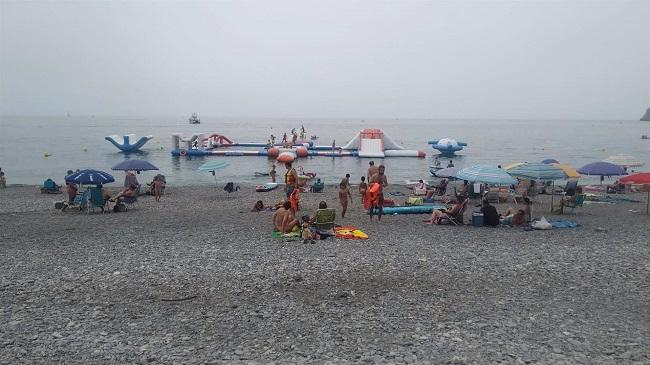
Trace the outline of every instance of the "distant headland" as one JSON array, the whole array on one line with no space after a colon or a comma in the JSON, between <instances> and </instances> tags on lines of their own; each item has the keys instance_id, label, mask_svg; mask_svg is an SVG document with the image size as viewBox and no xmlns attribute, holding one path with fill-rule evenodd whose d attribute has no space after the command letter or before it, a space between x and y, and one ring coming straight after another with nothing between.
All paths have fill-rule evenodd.
<instances>
[{"instance_id":1,"label":"distant headland","mask_svg":"<svg viewBox=\"0 0 650 365\"><path fill-rule=\"evenodd\" d=\"M641 118L640 120L643 121L650 121L650 108L648 108L645 113Z\"/></svg>"}]
</instances>

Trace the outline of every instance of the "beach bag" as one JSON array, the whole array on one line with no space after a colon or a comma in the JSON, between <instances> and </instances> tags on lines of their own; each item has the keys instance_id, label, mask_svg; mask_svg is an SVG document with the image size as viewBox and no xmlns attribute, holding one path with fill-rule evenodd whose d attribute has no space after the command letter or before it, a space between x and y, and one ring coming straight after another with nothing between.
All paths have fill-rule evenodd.
<instances>
[{"instance_id":1,"label":"beach bag","mask_svg":"<svg viewBox=\"0 0 650 365\"><path fill-rule=\"evenodd\" d=\"M117 204L115 204L113 208L113 212L117 213L122 212L126 212L127 210L127 208L125 204L119 203Z\"/></svg>"},{"instance_id":2,"label":"beach bag","mask_svg":"<svg viewBox=\"0 0 650 365\"><path fill-rule=\"evenodd\" d=\"M548 222L544 216L543 216L538 220L534 221L531 225L531 227L537 230L548 230L552 229L552 225Z\"/></svg>"}]
</instances>

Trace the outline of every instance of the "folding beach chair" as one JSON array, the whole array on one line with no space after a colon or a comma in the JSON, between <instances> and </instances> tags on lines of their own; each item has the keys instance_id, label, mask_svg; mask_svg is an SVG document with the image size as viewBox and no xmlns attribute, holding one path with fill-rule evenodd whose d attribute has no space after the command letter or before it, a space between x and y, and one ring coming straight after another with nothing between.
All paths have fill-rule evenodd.
<instances>
[{"instance_id":1,"label":"folding beach chair","mask_svg":"<svg viewBox=\"0 0 650 365\"><path fill-rule=\"evenodd\" d=\"M62 211L76 210L81 211L88 209L88 194L89 194L88 190L83 190L85 191L79 192L76 194L72 204L63 207Z\"/></svg>"},{"instance_id":2,"label":"folding beach chair","mask_svg":"<svg viewBox=\"0 0 650 365\"><path fill-rule=\"evenodd\" d=\"M318 209L316 212L315 222L314 225L319 233L324 234L334 234L335 220L335 208L328 208L326 209Z\"/></svg>"},{"instance_id":3,"label":"folding beach chair","mask_svg":"<svg viewBox=\"0 0 650 365\"><path fill-rule=\"evenodd\" d=\"M564 207L569 208L571 208L571 213L573 213L575 208L578 207L582 207L584 203L586 196L585 194L576 194L575 200L572 201L570 200L565 203Z\"/></svg>"},{"instance_id":4,"label":"folding beach chair","mask_svg":"<svg viewBox=\"0 0 650 365\"><path fill-rule=\"evenodd\" d=\"M97 208L101 209L102 213L105 213L108 200L105 200L102 191L102 189L98 187L95 187L90 189L90 198L91 208L94 213L95 208ZM90 209L88 209L87 212L90 213Z\"/></svg>"},{"instance_id":5,"label":"folding beach chair","mask_svg":"<svg viewBox=\"0 0 650 365\"><path fill-rule=\"evenodd\" d=\"M488 188L490 189L486 192L484 198L489 201L487 202L494 203L499 203L500 197L500 192L499 188L492 187L494 188Z\"/></svg>"},{"instance_id":6,"label":"folding beach chair","mask_svg":"<svg viewBox=\"0 0 650 365\"><path fill-rule=\"evenodd\" d=\"M456 225L462 225L464 220L464 214L470 198L465 198L462 202L458 207L456 211L452 210L445 212L445 216L441 218L440 224L448 224L450 223Z\"/></svg>"}]
</instances>

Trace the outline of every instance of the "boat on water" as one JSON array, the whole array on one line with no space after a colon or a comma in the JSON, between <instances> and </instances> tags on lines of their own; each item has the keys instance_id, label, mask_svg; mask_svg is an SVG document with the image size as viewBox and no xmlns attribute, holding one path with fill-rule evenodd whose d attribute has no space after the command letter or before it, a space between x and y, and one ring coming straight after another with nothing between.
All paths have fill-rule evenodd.
<instances>
[{"instance_id":1,"label":"boat on water","mask_svg":"<svg viewBox=\"0 0 650 365\"><path fill-rule=\"evenodd\" d=\"M315 135L311 135L310 138L312 141L315 140L316 140L319 138Z\"/></svg>"},{"instance_id":2,"label":"boat on water","mask_svg":"<svg viewBox=\"0 0 650 365\"><path fill-rule=\"evenodd\" d=\"M200 117L199 119L197 113L193 113L189 119L189 124L200 124Z\"/></svg>"}]
</instances>

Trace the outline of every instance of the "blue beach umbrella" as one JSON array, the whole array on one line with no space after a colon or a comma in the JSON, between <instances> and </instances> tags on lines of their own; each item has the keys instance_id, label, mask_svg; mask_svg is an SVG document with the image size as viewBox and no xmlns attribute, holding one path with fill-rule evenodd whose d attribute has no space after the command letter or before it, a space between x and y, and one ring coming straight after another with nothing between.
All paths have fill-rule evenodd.
<instances>
[{"instance_id":1,"label":"blue beach umbrella","mask_svg":"<svg viewBox=\"0 0 650 365\"><path fill-rule=\"evenodd\" d=\"M607 162L603 162L601 161L588 164L583 166L578 169L578 173L585 175L606 176L612 176L625 175L627 174L624 169L624 167Z\"/></svg>"},{"instance_id":2,"label":"blue beach umbrella","mask_svg":"<svg viewBox=\"0 0 650 365\"><path fill-rule=\"evenodd\" d=\"M110 183L115 181L112 175L102 171L89 169L85 170L82 170L72 174L65 177L65 182L74 182L83 185L93 185Z\"/></svg>"},{"instance_id":3,"label":"blue beach umbrella","mask_svg":"<svg viewBox=\"0 0 650 365\"><path fill-rule=\"evenodd\" d=\"M541 161L541 163L546 164L550 164L559 163L559 161L555 159L549 158L550 159L545 159Z\"/></svg>"},{"instance_id":4,"label":"blue beach umbrella","mask_svg":"<svg viewBox=\"0 0 650 365\"><path fill-rule=\"evenodd\" d=\"M127 159L117 164L111 168L112 170L133 171L139 171L158 170L158 168L152 164L147 161L138 159Z\"/></svg>"},{"instance_id":5,"label":"blue beach umbrella","mask_svg":"<svg viewBox=\"0 0 650 365\"><path fill-rule=\"evenodd\" d=\"M518 181L504 170L497 167L486 165L476 165L461 169L456 174L456 178L466 180L473 182L477 182L489 184L502 185L510 185L514 184Z\"/></svg>"}]
</instances>

